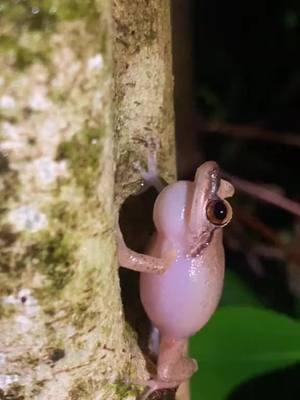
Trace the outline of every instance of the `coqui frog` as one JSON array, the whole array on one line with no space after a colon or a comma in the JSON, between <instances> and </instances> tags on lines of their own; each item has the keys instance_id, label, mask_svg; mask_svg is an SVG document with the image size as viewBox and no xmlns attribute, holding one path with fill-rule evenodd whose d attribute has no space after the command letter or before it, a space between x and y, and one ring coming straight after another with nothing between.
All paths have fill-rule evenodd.
<instances>
[{"instance_id":1,"label":"coqui frog","mask_svg":"<svg viewBox=\"0 0 300 400\"><path fill-rule=\"evenodd\" d=\"M225 199L234 194L234 188L228 181L221 179L219 166L214 161L207 161L198 168L193 182L187 181L179 181L166 186L159 194L155 202L153 216L156 231L146 254L137 253L127 247L119 230L118 251L120 265L140 272L140 297L147 315L159 332L160 338L156 376L147 383L150 389L144 398L154 391L160 389L174 388L190 378L197 369L197 361L186 357L187 340L206 324L216 309L222 292L224 276L224 253L222 235L222 229L232 219L232 208Z\"/></svg>"}]
</instances>

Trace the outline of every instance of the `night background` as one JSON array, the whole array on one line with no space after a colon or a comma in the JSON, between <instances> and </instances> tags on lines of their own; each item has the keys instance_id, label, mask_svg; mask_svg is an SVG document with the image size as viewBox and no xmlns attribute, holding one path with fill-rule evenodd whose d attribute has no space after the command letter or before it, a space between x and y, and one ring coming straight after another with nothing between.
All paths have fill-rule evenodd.
<instances>
[{"instance_id":1,"label":"night background","mask_svg":"<svg viewBox=\"0 0 300 400\"><path fill-rule=\"evenodd\" d=\"M192 179L195 169L203 160L214 159L220 164L227 178L242 178L241 188L237 180L236 194L233 200L234 220L225 232L227 274L222 304L233 308L248 307L274 317L274 321L262 318L264 326L260 324L254 313L252 322L246 316L238 321L239 337L232 349L221 344L231 318L214 321L201 333L192 340L191 353L198 358L200 372L193 379L192 398L213 400L230 399L299 399L300 381L300 367L297 363L300 341L298 320L300 316L299 298L300 294L299 207L300 194L298 173L300 138L299 134L300 72L299 64L300 32L300 3L296 1L228 1L204 0L187 3L178 1L173 3L173 49L175 80L175 102L178 154L178 172L180 177ZM220 394L223 390L208 390L209 386L222 386L222 380L227 383L226 396ZM261 201L260 192L266 188L271 201ZM260 357L251 359L251 352L256 349ZM279 196L282 207L271 204ZM249 182L258 184L248 194ZM210 359L211 355L220 359L215 364ZM290 316L291 320L279 320L283 316ZM210 373L204 370L208 364L211 368ZM213 331L224 327L224 333ZM291 327L285 327L285 322L291 322ZM214 346L221 350L218 354Z\"/></svg>"}]
</instances>

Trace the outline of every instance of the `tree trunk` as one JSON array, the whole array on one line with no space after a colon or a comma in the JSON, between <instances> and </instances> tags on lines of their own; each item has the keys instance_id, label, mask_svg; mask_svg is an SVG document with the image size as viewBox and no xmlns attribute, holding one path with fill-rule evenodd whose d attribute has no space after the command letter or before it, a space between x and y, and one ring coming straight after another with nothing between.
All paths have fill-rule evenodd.
<instances>
[{"instance_id":1,"label":"tree trunk","mask_svg":"<svg viewBox=\"0 0 300 400\"><path fill-rule=\"evenodd\" d=\"M134 384L148 378L144 358L137 344L136 335L124 319L119 282L114 230L119 204L138 187L138 173L132 169L132 162L143 159L150 142L160 142L159 164L165 179L175 178L170 41L169 2L164 0L110 2L98 0L80 1L20 1L2 0L0 8L0 126L1 131L0 158L1 227L0 232L0 398L29 399L94 399L134 399L142 388ZM115 80L115 104L112 100L111 86ZM113 110L115 117L116 135L113 128ZM113 74L112 54L116 62Z\"/></svg>"}]
</instances>

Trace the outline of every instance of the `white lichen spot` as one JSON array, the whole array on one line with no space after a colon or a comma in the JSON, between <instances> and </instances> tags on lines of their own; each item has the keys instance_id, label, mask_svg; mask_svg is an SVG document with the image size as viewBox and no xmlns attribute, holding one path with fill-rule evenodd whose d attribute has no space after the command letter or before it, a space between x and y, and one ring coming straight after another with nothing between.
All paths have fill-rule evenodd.
<instances>
[{"instance_id":1,"label":"white lichen spot","mask_svg":"<svg viewBox=\"0 0 300 400\"><path fill-rule=\"evenodd\" d=\"M66 90L72 90L74 86L74 82L82 70L82 64L81 60L78 60L76 55L73 49L69 47L65 47L63 43L59 43L59 50L53 53L52 62L55 69L56 69L56 73L50 84L52 88L63 92ZM68 72L66 75L66 70Z\"/></svg>"},{"instance_id":2,"label":"white lichen spot","mask_svg":"<svg viewBox=\"0 0 300 400\"><path fill-rule=\"evenodd\" d=\"M50 381L53 377L52 373L52 369L50 365L44 364L39 364L35 369L35 373L37 381L49 380Z\"/></svg>"},{"instance_id":3,"label":"white lichen spot","mask_svg":"<svg viewBox=\"0 0 300 400\"><path fill-rule=\"evenodd\" d=\"M87 62L87 69L90 71L94 70L98 70L102 68L104 64L103 56L99 53L89 58Z\"/></svg>"},{"instance_id":4,"label":"white lichen spot","mask_svg":"<svg viewBox=\"0 0 300 400\"><path fill-rule=\"evenodd\" d=\"M68 325L66 328L66 336L69 340L70 339L76 336L77 332L76 328L72 325Z\"/></svg>"},{"instance_id":5,"label":"white lichen spot","mask_svg":"<svg viewBox=\"0 0 300 400\"><path fill-rule=\"evenodd\" d=\"M19 378L20 379L18 375L13 374L11 375L0 375L0 389L5 390L11 385L14 383L15 383L19 382Z\"/></svg>"},{"instance_id":6,"label":"white lichen spot","mask_svg":"<svg viewBox=\"0 0 300 400\"><path fill-rule=\"evenodd\" d=\"M17 331L22 333L26 333L33 329L36 323L36 319L35 318L38 314L40 310L40 307L37 301L33 296L30 289L24 288L18 292L16 296L12 295L4 297L2 302L5 304L10 304L15 306L20 313L16 315L14 319L17 326ZM1 364L1 357L0 359L0 366Z\"/></svg>"},{"instance_id":7,"label":"white lichen spot","mask_svg":"<svg viewBox=\"0 0 300 400\"><path fill-rule=\"evenodd\" d=\"M0 108L4 109L9 110L15 109L16 105L16 103L15 99L11 96L7 95L3 95L0 99Z\"/></svg>"},{"instance_id":8,"label":"white lichen spot","mask_svg":"<svg viewBox=\"0 0 300 400\"><path fill-rule=\"evenodd\" d=\"M53 160L49 157L43 157L33 161L32 165L37 181L42 185L49 185L55 182L58 177L65 176L67 175L67 166L66 161L57 162Z\"/></svg>"},{"instance_id":9,"label":"white lichen spot","mask_svg":"<svg viewBox=\"0 0 300 400\"><path fill-rule=\"evenodd\" d=\"M39 87L35 89L35 90L31 95L29 99L28 104L31 109L35 111L45 111L49 109L51 105L50 101L47 97L45 91L43 87Z\"/></svg>"},{"instance_id":10,"label":"white lichen spot","mask_svg":"<svg viewBox=\"0 0 300 400\"><path fill-rule=\"evenodd\" d=\"M40 8L38 7L32 7L31 11L33 15L35 15L39 13L40 12Z\"/></svg>"},{"instance_id":11,"label":"white lichen spot","mask_svg":"<svg viewBox=\"0 0 300 400\"><path fill-rule=\"evenodd\" d=\"M8 222L14 226L17 231L26 231L34 233L46 228L48 225L48 221L46 215L38 210L33 206L22 206L9 212L8 217Z\"/></svg>"},{"instance_id":12,"label":"white lichen spot","mask_svg":"<svg viewBox=\"0 0 300 400\"><path fill-rule=\"evenodd\" d=\"M18 292L17 297L20 303L24 305L24 307L31 309L36 308L38 307L38 303L37 299L33 296L31 290L28 288L23 288ZM31 313L32 312L28 313L31 314Z\"/></svg>"},{"instance_id":13,"label":"white lichen spot","mask_svg":"<svg viewBox=\"0 0 300 400\"><path fill-rule=\"evenodd\" d=\"M1 353L0 354L0 367L4 365L6 362L6 358L5 354Z\"/></svg>"},{"instance_id":14,"label":"white lichen spot","mask_svg":"<svg viewBox=\"0 0 300 400\"><path fill-rule=\"evenodd\" d=\"M103 105L103 100L104 96L103 92L99 91L96 91L93 97L92 102L92 110L93 116L97 115L97 111L98 113L100 108L101 109Z\"/></svg>"},{"instance_id":15,"label":"white lichen spot","mask_svg":"<svg viewBox=\"0 0 300 400\"><path fill-rule=\"evenodd\" d=\"M40 128L40 132L42 136L46 137L50 137L55 134L58 128L57 123L54 118L47 118L41 126Z\"/></svg>"},{"instance_id":16,"label":"white lichen spot","mask_svg":"<svg viewBox=\"0 0 300 400\"><path fill-rule=\"evenodd\" d=\"M21 129L17 126L9 122L3 122L1 125L1 134L3 139L0 144L0 149L5 152L5 151L20 150L26 143L22 135Z\"/></svg>"},{"instance_id":17,"label":"white lichen spot","mask_svg":"<svg viewBox=\"0 0 300 400\"><path fill-rule=\"evenodd\" d=\"M19 326L19 330L23 333L27 332L31 330L33 326L33 322L25 315L17 315L15 318L15 320Z\"/></svg>"},{"instance_id":18,"label":"white lichen spot","mask_svg":"<svg viewBox=\"0 0 300 400\"><path fill-rule=\"evenodd\" d=\"M39 305L37 299L32 295L32 291L28 288L23 288L16 294L18 295L13 295L5 296L2 300L4 304L11 305L18 307L18 310L22 311L24 315L31 317L33 317L37 315L39 311Z\"/></svg>"},{"instance_id":19,"label":"white lichen spot","mask_svg":"<svg viewBox=\"0 0 300 400\"><path fill-rule=\"evenodd\" d=\"M4 304L11 305L17 305L18 303L18 298L17 300L16 296L10 295L9 296L5 296L2 301L3 301Z\"/></svg>"},{"instance_id":20,"label":"white lichen spot","mask_svg":"<svg viewBox=\"0 0 300 400\"><path fill-rule=\"evenodd\" d=\"M3 122L1 126L2 136L3 134L6 139L15 140L19 139L19 136L20 132L17 126L11 123L7 122Z\"/></svg>"}]
</instances>

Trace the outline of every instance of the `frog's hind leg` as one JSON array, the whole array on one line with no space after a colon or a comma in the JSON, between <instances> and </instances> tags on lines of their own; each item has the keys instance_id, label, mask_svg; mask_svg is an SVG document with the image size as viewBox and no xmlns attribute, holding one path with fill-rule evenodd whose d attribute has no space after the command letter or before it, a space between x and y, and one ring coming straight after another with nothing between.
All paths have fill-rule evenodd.
<instances>
[{"instance_id":1,"label":"frog's hind leg","mask_svg":"<svg viewBox=\"0 0 300 400\"><path fill-rule=\"evenodd\" d=\"M142 396L140 400L148 400L152 393L158 390L168 389L172 389L176 390L179 385L189 379L197 369L197 363L195 360L191 359L186 356L187 348L187 339L176 339L168 338L162 335L160 339L159 353L157 369L157 374L155 378L147 382L149 388Z\"/></svg>"},{"instance_id":2,"label":"frog's hind leg","mask_svg":"<svg viewBox=\"0 0 300 400\"><path fill-rule=\"evenodd\" d=\"M186 339L175 339L169 338L162 336L160 340L159 358L158 359L157 376L158 380L164 382L174 382L181 383L188 380L198 369L197 362L193 359L186 356L188 343Z\"/></svg>"}]
</instances>

